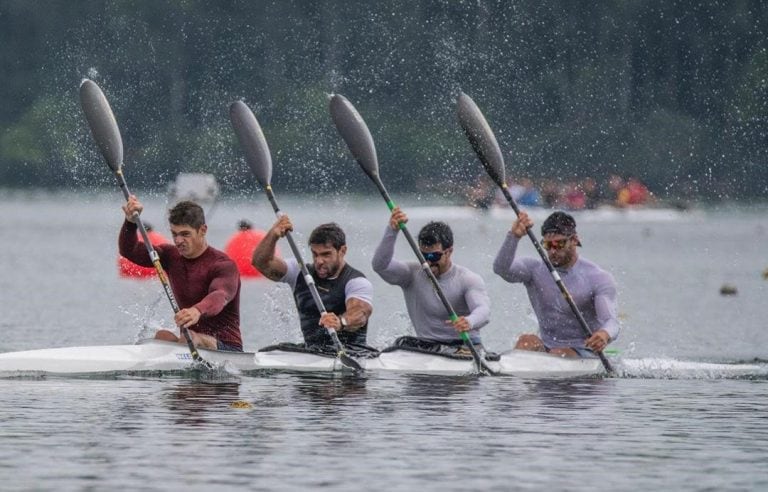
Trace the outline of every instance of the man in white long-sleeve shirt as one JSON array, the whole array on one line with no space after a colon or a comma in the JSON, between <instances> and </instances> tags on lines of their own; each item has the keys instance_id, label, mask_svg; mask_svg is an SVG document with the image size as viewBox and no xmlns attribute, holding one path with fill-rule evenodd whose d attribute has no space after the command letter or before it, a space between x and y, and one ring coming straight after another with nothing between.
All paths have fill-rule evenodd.
<instances>
[{"instance_id":1,"label":"man in white long-sleeve shirt","mask_svg":"<svg viewBox=\"0 0 768 492\"><path fill-rule=\"evenodd\" d=\"M552 277L544 262L538 258L527 257L516 259L516 253L519 240L527 234L527 229L533 226L533 222L525 212L521 212L505 239L494 262L493 271L509 282L524 284L539 324L539 335L523 334L518 339L515 348L534 351L544 351L568 357L594 356L593 352L604 350L609 343L617 338L620 330L617 318L617 289L612 275L587 259L579 257L577 247L581 245L573 217L563 212L553 212L542 225L542 246L547 250L548 258L557 271L592 332L592 336L586 337L580 323Z\"/></svg>"},{"instance_id":2,"label":"man in white long-sleeve shirt","mask_svg":"<svg viewBox=\"0 0 768 492\"><path fill-rule=\"evenodd\" d=\"M431 222L422 228L418 237L419 246L446 297L458 315L458 319L452 323L449 319L449 314L435 291L427 274L418 262L402 262L394 259L394 250L400 223L407 223L408 217L398 207L393 210L388 226L372 260L372 267L387 283L400 286L403 291L408 312L418 338L426 342L457 346L461 345L460 333L466 331L475 345L481 345L479 329L489 322L490 312L490 302L483 279L465 267L452 263L453 235L449 226L441 222Z\"/></svg>"}]
</instances>

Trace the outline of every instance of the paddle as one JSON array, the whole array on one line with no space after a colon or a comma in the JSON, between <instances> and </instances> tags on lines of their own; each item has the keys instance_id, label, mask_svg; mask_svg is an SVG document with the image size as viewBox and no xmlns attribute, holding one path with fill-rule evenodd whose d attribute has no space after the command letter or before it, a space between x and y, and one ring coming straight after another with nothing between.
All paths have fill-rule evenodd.
<instances>
[{"instance_id":1,"label":"paddle","mask_svg":"<svg viewBox=\"0 0 768 492\"><path fill-rule=\"evenodd\" d=\"M278 206L271 186L272 166L271 155L265 137L257 120L250 108L243 101L236 101L230 105L230 118L239 142L243 148L247 162L257 180L264 189L275 213L279 217L283 215ZM294 256L300 267L302 273L318 310L323 314L327 312L318 291L313 278L306 267L301 254L290 232L286 232L286 237ZM325 328L331 338L339 359L343 365L356 371L363 371L362 366L347 354L335 330L331 328Z\"/></svg>"},{"instance_id":2,"label":"paddle","mask_svg":"<svg viewBox=\"0 0 768 492\"><path fill-rule=\"evenodd\" d=\"M501 189L505 197L517 216L521 213L518 206L508 190L505 178L505 167L502 154L494 134L482 113L473 100L462 92L457 100L457 112L459 121L468 139L486 171L491 178ZM587 337L591 336L592 332L552 263L531 229L529 227L527 234L548 269L566 301L577 318L582 329ZM599 357L607 372L614 372L603 352L597 352Z\"/></svg>"},{"instance_id":3,"label":"paddle","mask_svg":"<svg viewBox=\"0 0 768 492\"><path fill-rule=\"evenodd\" d=\"M122 171L123 157L123 147L120 132L115 118L108 101L98 85L89 79L84 79L80 86L80 102L93 136L110 169L114 172L124 196L127 201L131 195ZM134 218L155 269L174 312L177 313L180 309L171 289L168 279L161 265L159 257L150 240L138 212ZM200 356L186 327L181 327L180 330L186 341L190 352L194 361L209 369L213 369L212 365Z\"/></svg>"},{"instance_id":4,"label":"paddle","mask_svg":"<svg viewBox=\"0 0 768 492\"><path fill-rule=\"evenodd\" d=\"M330 98L330 111L335 125L351 152L363 170L375 184L391 211L395 208L395 204L390 197L379 176L378 163L374 142L367 126L361 116L350 102L343 96L336 94ZM430 281L449 315L451 321L456 321L458 316L445 295L429 265L417 244L404 223L398 223L400 228ZM495 374L493 370L486 364L478 352L467 332L461 332L460 336L470 351L475 362L478 371L482 373Z\"/></svg>"}]
</instances>

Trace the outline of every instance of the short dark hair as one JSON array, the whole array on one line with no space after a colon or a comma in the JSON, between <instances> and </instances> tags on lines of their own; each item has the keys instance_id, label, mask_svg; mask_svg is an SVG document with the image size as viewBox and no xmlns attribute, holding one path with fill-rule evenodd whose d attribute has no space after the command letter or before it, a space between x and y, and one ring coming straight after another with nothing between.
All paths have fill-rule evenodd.
<instances>
[{"instance_id":1,"label":"short dark hair","mask_svg":"<svg viewBox=\"0 0 768 492\"><path fill-rule=\"evenodd\" d=\"M541 227L541 234L544 235L550 233L562 234L563 235L570 236L576 233L576 223L574 218L570 215L561 211L557 211L549 215L543 223Z\"/></svg>"},{"instance_id":2,"label":"short dark hair","mask_svg":"<svg viewBox=\"0 0 768 492\"><path fill-rule=\"evenodd\" d=\"M546 218L541 227L541 234L544 235L551 233L552 234L560 234L566 236L572 236L577 235L575 219L570 215L561 211L556 211ZM577 245L582 246L580 240L577 240Z\"/></svg>"},{"instance_id":3,"label":"short dark hair","mask_svg":"<svg viewBox=\"0 0 768 492\"><path fill-rule=\"evenodd\" d=\"M205 224L205 218L204 211L201 206L194 202L190 201L180 201L170 209L168 215L168 219L170 224L178 226L189 226L195 229L198 229Z\"/></svg>"},{"instance_id":4,"label":"short dark hair","mask_svg":"<svg viewBox=\"0 0 768 492\"><path fill-rule=\"evenodd\" d=\"M421 245L429 247L439 243L445 249L451 248L453 245L453 234L451 228L446 223L439 221L432 221L425 225L420 231L418 236L418 240Z\"/></svg>"},{"instance_id":5,"label":"short dark hair","mask_svg":"<svg viewBox=\"0 0 768 492\"><path fill-rule=\"evenodd\" d=\"M335 250L339 250L342 246L346 245L346 237L344 232L338 224L332 222L317 226L311 233L308 242L310 244L320 245L331 244Z\"/></svg>"}]
</instances>

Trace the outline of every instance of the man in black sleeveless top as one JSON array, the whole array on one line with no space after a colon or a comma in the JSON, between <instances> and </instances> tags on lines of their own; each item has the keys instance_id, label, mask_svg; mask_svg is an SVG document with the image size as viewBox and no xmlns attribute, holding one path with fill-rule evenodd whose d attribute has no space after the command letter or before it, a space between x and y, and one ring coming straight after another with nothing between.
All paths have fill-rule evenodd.
<instances>
[{"instance_id":1,"label":"man in black sleeveless top","mask_svg":"<svg viewBox=\"0 0 768 492\"><path fill-rule=\"evenodd\" d=\"M275 223L253 253L252 264L266 277L272 280L286 283L291 286L299 314L302 332L306 345L331 345L332 341L325 328L336 330L342 343L366 344L367 323L372 311L373 285L363 274L344 262L347 248L344 231L335 223L323 224L314 229L308 239L314 262L307 265L327 312L322 315L317 308L296 259L283 260L275 255L277 241L294 228L287 215L282 215Z\"/></svg>"}]
</instances>

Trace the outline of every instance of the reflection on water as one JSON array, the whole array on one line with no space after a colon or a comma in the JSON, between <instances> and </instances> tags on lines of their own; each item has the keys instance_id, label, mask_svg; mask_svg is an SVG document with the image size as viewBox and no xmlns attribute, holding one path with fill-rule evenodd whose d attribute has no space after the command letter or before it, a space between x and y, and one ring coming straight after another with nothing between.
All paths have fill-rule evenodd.
<instances>
[{"instance_id":1,"label":"reflection on water","mask_svg":"<svg viewBox=\"0 0 768 492\"><path fill-rule=\"evenodd\" d=\"M210 423L210 419L215 419L222 405L228 405L233 402L239 400L239 394L240 382L231 382L222 381L218 382L195 380L191 381L181 381L173 387L168 389L165 395L168 410L174 415L175 423L196 426L205 426Z\"/></svg>"},{"instance_id":2,"label":"reflection on water","mask_svg":"<svg viewBox=\"0 0 768 492\"><path fill-rule=\"evenodd\" d=\"M343 373L297 373L293 375L294 383L293 387L296 398L305 400L309 403L315 405L322 412L331 412L335 411L334 407L347 405L352 400L366 397L366 376L345 372Z\"/></svg>"},{"instance_id":3,"label":"reflection on water","mask_svg":"<svg viewBox=\"0 0 768 492\"><path fill-rule=\"evenodd\" d=\"M542 404L553 409L569 409L578 408L585 409L589 407L602 396L609 395L616 383L613 379L597 378L586 378L588 379L566 380L549 379L539 380L530 380L523 383L526 389L535 394Z\"/></svg>"},{"instance_id":4,"label":"reflection on water","mask_svg":"<svg viewBox=\"0 0 768 492\"><path fill-rule=\"evenodd\" d=\"M476 375L456 376L402 375L401 380L402 392L400 396L416 409L432 415L446 414L452 411L452 403L459 402L465 403L472 400L471 393L479 389L481 377Z\"/></svg>"}]
</instances>

